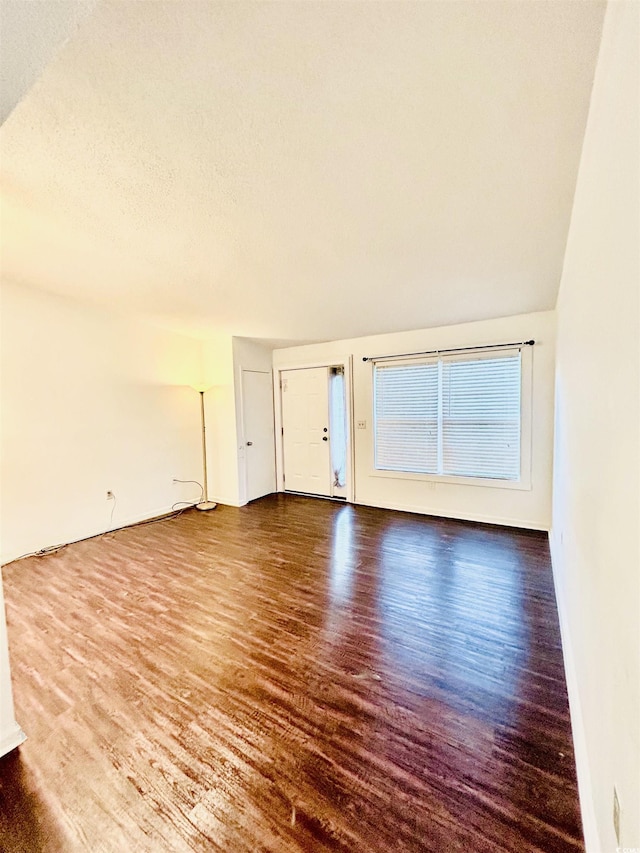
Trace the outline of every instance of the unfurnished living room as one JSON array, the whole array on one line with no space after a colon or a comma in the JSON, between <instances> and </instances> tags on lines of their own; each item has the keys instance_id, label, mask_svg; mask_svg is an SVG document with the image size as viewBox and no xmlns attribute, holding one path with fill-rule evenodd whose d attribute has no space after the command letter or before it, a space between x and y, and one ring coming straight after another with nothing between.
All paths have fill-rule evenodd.
<instances>
[{"instance_id":1,"label":"unfurnished living room","mask_svg":"<svg viewBox=\"0 0 640 853\"><path fill-rule=\"evenodd\" d=\"M389 853L605 853L640 850L640 399L639 2L635 0L299 0L0 0L1 452L0 717L0 850L4 853Z\"/></svg>"}]
</instances>

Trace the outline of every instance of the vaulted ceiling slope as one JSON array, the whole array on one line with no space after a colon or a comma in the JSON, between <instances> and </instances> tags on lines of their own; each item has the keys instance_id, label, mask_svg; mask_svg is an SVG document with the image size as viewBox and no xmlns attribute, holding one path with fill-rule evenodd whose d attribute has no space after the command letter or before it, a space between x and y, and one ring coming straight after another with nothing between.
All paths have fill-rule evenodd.
<instances>
[{"instance_id":1,"label":"vaulted ceiling slope","mask_svg":"<svg viewBox=\"0 0 640 853\"><path fill-rule=\"evenodd\" d=\"M323 340L446 324L552 308L556 299L604 9L597 2L278 2L100 2L0 129L3 277L142 315L187 333L222 331L250 337Z\"/></svg>"},{"instance_id":2,"label":"vaulted ceiling slope","mask_svg":"<svg viewBox=\"0 0 640 853\"><path fill-rule=\"evenodd\" d=\"M95 7L98 0L0 0L0 124L4 121L40 75L46 66L76 30L79 24Z\"/></svg>"}]
</instances>

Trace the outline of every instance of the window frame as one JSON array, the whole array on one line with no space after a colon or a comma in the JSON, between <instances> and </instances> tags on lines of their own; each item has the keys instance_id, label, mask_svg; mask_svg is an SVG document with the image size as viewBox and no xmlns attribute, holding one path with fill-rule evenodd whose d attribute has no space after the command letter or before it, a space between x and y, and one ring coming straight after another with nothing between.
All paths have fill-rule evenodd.
<instances>
[{"instance_id":1,"label":"window frame","mask_svg":"<svg viewBox=\"0 0 640 853\"><path fill-rule=\"evenodd\" d=\"M375 374L376 362L371 362L370 375L370 394L372 423L370 457L370 475L385 479L419 481L436 484L466 485L513 490L531 490L532 427L533 415L532 395L533 391L533 346L523 346L502 350L501 354L507 355L511 351L520 350L521 357L520 418L520 476L518 480L497 479L433 473L403 472L375 468L376 440L375 384ZM448 362L496 357L496 351L478 348L477 352L471 352L442 356ZM429 356L421 358L384 359L384 366L407 366L413 364L421 364L438 361L438 356Z\"/></svg>"}]
</instances>

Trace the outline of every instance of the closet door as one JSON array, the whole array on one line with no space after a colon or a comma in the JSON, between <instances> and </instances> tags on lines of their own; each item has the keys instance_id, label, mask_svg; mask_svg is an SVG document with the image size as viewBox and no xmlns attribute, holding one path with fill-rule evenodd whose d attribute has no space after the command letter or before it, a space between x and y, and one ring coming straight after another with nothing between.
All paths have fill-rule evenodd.
<instances>
[{"instance_id":1,"label":"closet door","mask_svg":"<svg viewBox=\"0 0 640 853\"><path fill-rule=\"evenodd\" d=\"M274 427L273 396L272 373L242 369L242 420L244 444L245 476L245 500L250 501L276 491Z\"/></svg>"}]
</instances>

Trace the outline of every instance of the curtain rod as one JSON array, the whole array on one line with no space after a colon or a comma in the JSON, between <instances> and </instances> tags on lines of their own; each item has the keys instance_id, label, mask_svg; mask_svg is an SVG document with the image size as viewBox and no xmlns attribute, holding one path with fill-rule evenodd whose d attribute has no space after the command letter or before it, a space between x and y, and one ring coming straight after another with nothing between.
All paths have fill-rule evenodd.
<instances>
[{"instance_id":1,"label":"curtain rod","mask_svg":"<svg viewBox=\"0 0 640 853\"><path fill-rule=\"evenodd\" d=\"M374 361L390 360L420 356L436 355L452 353L508 348L526 346L533 346L536 340L532 340L481 346L474 346L458 348L453 348L436 350L419 352L371 357L363 357L363 362Z\"/></svg>"}]
</instances>

